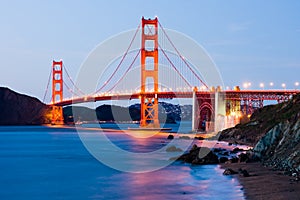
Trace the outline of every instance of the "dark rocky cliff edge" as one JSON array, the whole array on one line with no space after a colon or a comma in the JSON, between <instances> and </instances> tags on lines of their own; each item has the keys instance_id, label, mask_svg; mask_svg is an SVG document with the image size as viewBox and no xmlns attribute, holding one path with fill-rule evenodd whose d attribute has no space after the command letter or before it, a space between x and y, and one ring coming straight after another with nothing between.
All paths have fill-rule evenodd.
<instances>
[{"instance_id":1,"label":"dark rocky cliff edge","mask_svg":"<svg viewBox=\"0 0 300 200\"><path fill-rule=\"evenodd\" d=\"M38 125L43 124L50 123L50 121L47 117L51 111L50 107L44 104L36 98L30 97L26 95L20 94L11 90L8 88L0 87L0 125Z\"/></svg>"},{"instance_id":2,"label":"dark rocky cliff edge","mask_svg":"<svg viewBox=\"0 0 300 200\"><path fill-rule=\"evenodd\" d=\"M275 105L270 105L256 111L251 117L249 122L244 124L239 124L232 128L224 130L220 134L219 140L229 141L233 143L246 144L254 147L253 150L253 156L259 159L266 165L281 170L293 172L300 172L300 94L296 95L289 101Z\"/></svg>"}]
</instances>

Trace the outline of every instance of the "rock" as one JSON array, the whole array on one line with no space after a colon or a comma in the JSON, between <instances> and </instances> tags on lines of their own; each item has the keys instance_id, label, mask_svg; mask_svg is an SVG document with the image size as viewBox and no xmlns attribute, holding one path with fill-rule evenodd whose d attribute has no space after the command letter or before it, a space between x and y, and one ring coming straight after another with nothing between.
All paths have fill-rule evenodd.
<instances>
[{"instance_id":1,"label":"rock","mask_svg":"<svg viewBox=\"0 0 300 200\"><path fill-rule=\"evenodd\" d=\"M188 163L200 165L198 164L218 164L219 162L218 156L212 152L209 148L205 147L196 147L198 146L194 144L189 153L187 153L179 157L178 160Z\"/></svg>"},{"instance_id":2,"label":"rock","mask_svg":"<svg viewBox=\"0 0 300 200\"><path fill-rule=\"evenodd\" d=\"M220 163L226 163L228 160L228 158L226 157L220 157L219 160Z\"/></svg>"},{"instance_id":3,"label":"rock","mask_svg":"<svg viewBox=\"0 0 300 200\"><path fill-rule=\"evenodd\" d=\"M246 153L242 153L238 155L238 162L247 162L249 159L248 155Z\"/></svg>"},{"instance_id":4,"label":"rock","mask_svg":"<svg viewBox=\"0 0 300 200\"><path fill-rule=\"evenodd\" d=\"M230 168L226 168L223 173L223 175L232 175L237 174L239 173Z\"/></svg>"},{"instance_id":5,"label":"rock","mask_svg":"<svg viewBox=\"0 0 300 200\"><path fill-rule=\"evenodd\" d=\"M223 152L219 154L226 156L229 156L229 152L227 151Z\"/></svg>"},{"instance_id":6,"label":"rock","mask_svg":"<svg viewBox=\"0 0 300 200\"><path fill-rule=\"evenodd\" d=\"M240 169L238 170L240 175L244 177L249 177L250 175L247 170L243 169Z\"/></svg>"},{"instance_id":7,"label":"rock","mask_svg":"<svg viewBox=\"0 0 300 200\"><path fill-rule=\"evenodd\" d=\"M171 135L168 135L167 139L171 140L174 139L174 135L170 134Z\"/></svg>"},{"instance_id":8,"label":"rock","mask_svg":"<svg viewBox=\"0 0 300 200\"><path fill-rule=\"evenodd\" d=\"M191 148L190 152L195 151L199 148L196 144L193 144L192 148Z\"/></svg>"},{"instance_id":9,"label":"rock","mask_svg":"<svg viewBox=\"0 0 300 200\"><path fill-rule=\"evenodd\" d=\"M213 151L214 153L223 152L221 151L226 151L226 149L218 148L214 148Z\"/></svg>"},{"instance_id":10,"label":"rock","mask_svg":"<svg viewBox=\"0 0 300 200\"><path fill-rule=\"evenodd\" d=\"M221 131L219 139L231 143L237 142L241 144L245 144L253 147L253 154L248 154L248 159L255 159L260 161L264 164L278 170L300 172L300 98L300 94L295 94L293 98L285 102L279 104L266 106L255 111L252 115L249 122L244 124L239 124L232 128ZM240 157L240 161L245 160L247 163L247 157L242 154L243 158Z\"/></svg>"},{"instance_id":11,"label":"rock","mask_svg":"<svg viewBox=\"0 0 300 200\"><path fill-rule=\"evenodd\" d=\"M184 139L189 140L192 139L188 136L180 136L179 139Z\"/></svg>"},{"instance_id":12,"label":"rock","mask_svg":"<svg viewBox=\"0 0 300 200\"><path fill-rule=\"evenodd\" d=\"M244 150L237 147L232 150L233 153L237 153L243 151L244 151Z\"/></svg>"},{"instance_id":13,"label":"rock","mask_svg":"<svg viewBox=\"0 0 300 200\"><path fill-rule=\"evenodd\" d=\"M200 136L196 137L193 138L199 140L203 140L206 139Z\"/></svg>"},{"instance_id":14,"label":"rock","mask_svg":"<svg viewBox=\"0 0 300 200\"><path fill-rule=\"evenodd\" d=\"M178 148L174 146L170 146L165 150L168 152L182 152L182 149Z\"/></svg>"},{"instance_id":15,"label":"rock","mask_svg":"<svg viewBox=\"0 0 300 200\"><path fill-rule=\"evenodd\" d=\"M237 163L238 162L238 158L237 157L233 157L229 159L230 163Z\"/></svg>"}]
</instances>

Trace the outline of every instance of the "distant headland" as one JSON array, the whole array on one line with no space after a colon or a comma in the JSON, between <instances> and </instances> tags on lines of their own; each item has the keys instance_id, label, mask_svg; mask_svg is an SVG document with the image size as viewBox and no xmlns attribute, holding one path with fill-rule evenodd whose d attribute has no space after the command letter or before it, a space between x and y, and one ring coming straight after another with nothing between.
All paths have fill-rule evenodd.
<instances>
[{"instance_id":1,"label":"distant headland","mask_svg":"<svg viewBox=\"0 0 300 200\"><path fill-rule=\"evenodd\" d=\"M44 104L37 98L18 93L6 87L0 87L0 125L34 125L51 124L51 106ZM117 106L113 105L101 105L94 110L83 106L68 106L63 108L64 120L65 124L71 124L80 121L93 121L98 120L104 122L117 122L140 121L140 104L135 104L128 107ZM191 112L192 108L191 105L174 105L169 103L161 102L159 104L159 120L168 123L175 123L179 120L192 120ZM72 112L76 112L75 116Z\"/></svg>"}]
</instances>

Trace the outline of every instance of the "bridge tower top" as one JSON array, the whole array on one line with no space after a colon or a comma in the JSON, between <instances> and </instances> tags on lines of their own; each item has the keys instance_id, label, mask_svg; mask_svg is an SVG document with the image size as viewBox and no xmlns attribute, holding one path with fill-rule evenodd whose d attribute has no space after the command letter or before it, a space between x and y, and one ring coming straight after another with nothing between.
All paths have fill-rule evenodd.
<instances>
[{"instance_id":1,"label":"bridge tower top","mask_svg":"<svg viewBox=\"0 0 300 200\"><path fill-rule=\"evenodd\" d=\"M54 104L59 101L62 101L63 99L63 77L62 75L63 61L53 61L52 66L52 103Z\"/></svg>"},{"instance_id":2,"label":"bridge tower top","mask_svg":"<svg viewBox=\"0 0 300 200\"><path fill-rule=\"evenodd\" d=\"M158 18L152 19L145 19L143 16L142 20L141 51L141 119L140 126L143 127L151 126L155 128L160 127L158 117L158 99L157 95L158 91ZM144 95L147 91L148 87L149 88L153 89L155 96L150 98Z\"/></svg>"}]
</instances>

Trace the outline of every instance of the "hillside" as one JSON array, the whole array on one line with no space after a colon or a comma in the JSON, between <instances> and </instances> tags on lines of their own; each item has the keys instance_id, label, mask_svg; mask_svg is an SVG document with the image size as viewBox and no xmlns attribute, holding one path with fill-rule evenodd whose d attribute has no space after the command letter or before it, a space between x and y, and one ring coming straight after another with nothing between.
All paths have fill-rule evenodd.
<instances>
[{"instance_id":1,"label":"hillside","mask_svg":"<svg viewBox=\"0 0 300 200\"><path fill-rule=\"evenodd\" d=\"M50 108L37 99L26 95L20 94L9 89L8 88L0 87L0 125L35 125L49 123L50 121L46 117L48 112L50 112Z\"/></svg>"},{"instance_id":2,"label":"hillside","mask_svg":"<svg viewBox=\"0 0 300 200\"><path fill-rule=\"evenodd\" d=\"M251 117L249 122L245 124L240 124L232 128L224 130L220 134L219 140L229 141L233 143L246 144L254 147L253 151L254 155L265 163L279 169L300 171L300 93L288 101L280 104L267 106L256 111Z\"/></svg>"},{"instance_id":3,"label":"hillside","mask_svg":"<svg viewBox=\"0 0 300 200\"><path fill-rule=\"evenodd\" d=\"M102 105L96 108L96 112L92 109L86 107L76 106L68 106L63 108L65 122L90 121L94 121L96 118L101 121L140 121L140 104L135 104L128 107L125 107L113 105ZM168 103L164 102L159 102L159 119L161 122L172 123L176 123L176 120L191 120L191 105L187 105L181 106Z\"/></svg>"},{"instance_id":4,"label":"hillside","mask_svg":"<svg viewBox=\"0 0 300 200\"><path fill-rule=\"evenodd\" d=\"M0 87L0 125L34 125L47 124L51 123L51 107L46 105L36 98L21 94L4 87ZM92 109L80 106L68 106L63 108L64 119L66 123L71 123L79 121L93 121L97 118L101 121L140 121L140 104L135 104L128 107L124 107L111 105L103 105L96 108L96 112ZM176 123L175 121L180 119L187 120L191 118L191 106L189 105L181 106L163 102L160 102L159 109L159 120L162 122L166 121L168 123Z\"/></svg>"}]
</instances>

